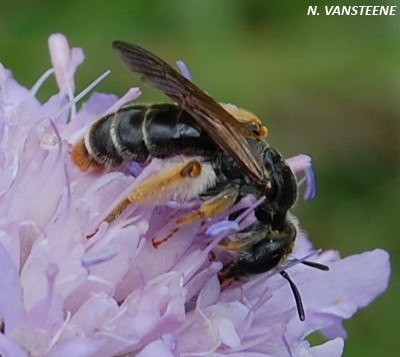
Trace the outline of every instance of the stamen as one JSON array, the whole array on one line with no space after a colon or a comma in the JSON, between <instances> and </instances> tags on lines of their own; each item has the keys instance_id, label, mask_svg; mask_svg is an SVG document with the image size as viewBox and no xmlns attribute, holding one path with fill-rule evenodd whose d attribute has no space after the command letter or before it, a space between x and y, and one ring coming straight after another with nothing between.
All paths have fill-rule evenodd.
<instances>
[{"instance_id":1,"label":"stamen","mask_svg":"<svg viewBox=\"0 0 400 357\"><path fill-rule=\"evenodd\" d=\"M55 281L58 274L59 270L58 266L54 263L50 263L46 268L45 272L47 279L47 289L46 302L44 306L47 309L43 312L47 315L43 316L43 321L46 321L48 317L48 314L51 310L53 303L54 294L55 288Z\"/></svg>"},{"instance_id":2,"label":"stamen","mask_svg":"<svg viewBox=\"0 0 400 357\"><path fill-rule=\"evenodd\" d=\"M125 95L124 95L105 112L104 115L108 115L109 114L114 113L121 107L125 104L133 101L137 99L141 94L142 93L138 87L134 87L129 89Z\"/></svg>"},{"instance_id":3,"label":"stamen","mask_svg":"<svg viewBox=\"0 0 400 357\"><path fill-rule=\"evenodd\" d=\"M305 172L306 185L306 189L304 195L304 200L311 200L315 198L316 194L316 184L314 172L312 166L310 165L309 167L305 168L304 172Z\"/></svg>"},{"instance_id":4,"label":"stamen","mask_svg":"<svg viewBox=\"0 0 400 357\"><path fill-rule=\"evenodd\" d=\"M54 117L58 117L59 116L65 111L70 109L89 92L95 87L107 76L112 72L109 70L107 70L95 80L90 84L75 97L71 100L54 115Z\"/></svg>"},{"instance_id":5,"label":"stamen","mask_svg":"<svg viewBox=\"0 0 400 357\"><path fill-rule=\"evenodd\" d=\"M50 59L52 64L55 71L55 76L57 84L60 90L65 89L67 93L68 97L72 98L74 89L71 85L70 81L68 77L70 77L69 70L71 59L71 50L67 39L64 35L60 34L54 34L49 37L48 42L48 46L50 55Z\"/></svg>"},{"instance_id":6,"label":"stamen","mask_svg":"<svg viewBox=\"0 0 400 357\"><path fill-rule=\"evenodd\" d=\"M139 163L135 161L131 161L129 165L129 172L135 177L140 176L138 175L142 172L143 168Z\"/></svg>"},{"instance_id":7,"label":"stamen","mask_svg":"<svg viewBox=\"0 0 400 357\"><path fill-rule=\"evenodd\" d=\"M51 63L52 63L57 84L62 94L66 93L66 95L71 103L74 97L75 85L73 75L77 67L83 62L84 59L83 50L75 48L71 49L67 39L64 35L58 33L50 36L48 41L48 45ZM75 101L70 107L71 111L70 116L71 118L75 117L76 111Z\"/></svg>"},{"instance_id":8,"label":"stamen","mask_svg":"<svg viewBox=\"0 0 400 357\"><path fill-rule=\"evenodd\" d=\"M49 119L50 123L51 126L53 130L57 140L58 146L56 158L56 166L60 161L62 150L62 139L60 134L57 128L52 119Z\"/></svg>"},{"instance_id":9,"label":"stamen","mask_svg":"<svg viewBox=\"0 0 400 357\"><path fill-rule=\"evenodd\" d=\"M101 252L99 254L91 256L85 257L82 260L82 266L86 268L90 267L91 266L103 263L109 261L115 257L119 252L117 249L108 249L107 251Z\"/></svg>"},{"instance_id":10,"label":"stamen","mask_svg":"<svg viewBox=\"0 0 400 357\"><path fill-rule=\"evenodd\" d=\"M209 237L216 237L220 235L220 234L227 235L240 230L239 224L235 221L223 220L211 225L206 229L205 234Z\"/></svg>"},{"instance_id":11,"label":"stamen","mask_svg":"<svg viewBox=\"0 0 400 357\"><path fill-rule=\"evenodd\" d=\"M190 81L192 80L192 77L190 72L188 68L184 62L180 60L179 60L175 62L180 71L183 76Z\"/></svg>"},{"instance_id":12,"label":"stamen","mask_svg":"<svg viewBox=\"0 0 400 357\"><path fill-rule=\"evenodd\" d=\"M46 275L48 282L48 284L47 295L50 299L54 292L55 279L57 275L59 270L57 265L53 263L51 263L47 266L46 271Z\"/></svg>"},{"instance_id":13,"label":"stamen","mask_svg":"<svg viewBox=\"0 0 400 357\"><path fill-rule=\"evenodd\" d=\"M107 70L96 79L83 90L73 99L73 102L76 103L81 99L89 92L101 82L104 78L108 76L111 72L110 70Z\"/></svg>"},{"instance_id":14,"label":"stamen","mask_svg":"<svg viewBox=\"0 0 400 357\"><path fill-rule=\"evenodd\" d=\"M44 72L32 87L30 91L32 95L32 96L36 96L37 93L40 88L47 79L54 73L54 69L52 68L50 69L48 69L45 73Z\"/></svg>"},{"instance_id":15,"label":"stamen","mask_svg":"<svg viewBox=\"0 0 400 357\"><path fill-rule=\"evenodd\" d=\"M67 196L66 201L66 215L68 216L71 211L72 199L71 187L71 183L69 175L67 168L67 167L64 163L64 171L66 183Z\"/></svg>"},{"instance_id":16,"label":"stamen","mask_svg":"<svg viewBox=\"0 0 400 357\"><path fill-rule=\"evenodd\" d=\"M315 197L316 193L316 184L315 177L312 166L312 161L310 157L301 153L300 155L295 156L288 159L286 161L294 173L304 172L305 177L298 182L298 186L301 186L304 182L306 185L306 189L303 196L305 200L311 200Z\"/></svg>"},{"instance_id":17,"label":"stamen","mask_svg":"<svg viewBox=\"0 0 400 357\"><path fill-rule=\"evenodd\" d=\"M66 314L65 318L60 328L56 332L53 336L45 352L49 352L57 342L65 329L66 329L70 321L72 315L70 311L67 311Z\"/></svg>"},{"instance_id":18,"label":"stamen","mask_svg":"<svg viewBox=\"0 0 400 357\"><path fill-rule=\"evenodd\" d=\"M266 198L264 195L263 197L262 197L256 201L251 205L242 213L235 219L236 222L241 223L246 217L248 215L255 210L255 208L259 206Z\"/></svg>"},{"instance_id":19,"label":"stamen","mask_svg":"<svg viewBox=\"0 0 400 357\"><path fill-rule=\"evenodd\" d=\"M282 335L281 338L284 345L288 353L289 357L293 357L293 356L289 342L287 340L285 335Z\"/></svg>"}]
</instances>

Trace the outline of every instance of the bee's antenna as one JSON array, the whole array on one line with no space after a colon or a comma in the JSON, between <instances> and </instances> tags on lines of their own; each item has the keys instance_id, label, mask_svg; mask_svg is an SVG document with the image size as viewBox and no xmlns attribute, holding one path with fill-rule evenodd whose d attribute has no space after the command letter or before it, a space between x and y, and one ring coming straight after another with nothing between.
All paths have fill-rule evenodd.
<instances>
[{"instance_id":1,"label":"bee's antenna","mask_svg":"<svg viewBox=\"0 0 400 357\"><path fill-rule=\"evenodd\" d=\"M303 321L305 320L305 313L304 308L299 290L298 289L294 282L293 282L289 276L286 271L281 271L280 273L282 277L284 277L288 282L292 290L295 300L297 308L298 314L300 320Z\"/></svg>"},{"instance_id":2,"label":"bee's antenna","mask_svg":"<svg viewBox=\"0 0 400 357\"><path fill-rule=\"evenodd\" d=\"M329 267L323 264L318 263L310 261L302 261L301 263L307 266L318 269L324 271L329 271Z\"/></svg>"}]
</instances>

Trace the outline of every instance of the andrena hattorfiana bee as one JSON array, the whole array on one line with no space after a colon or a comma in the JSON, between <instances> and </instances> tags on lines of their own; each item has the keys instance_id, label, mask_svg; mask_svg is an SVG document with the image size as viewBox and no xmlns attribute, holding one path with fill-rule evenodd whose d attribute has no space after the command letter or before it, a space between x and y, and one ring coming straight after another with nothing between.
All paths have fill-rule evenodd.
<instances>
[{"instance_id":1,"label":"andrena hattorfiana bee","mask_svg":"<svg viewBox=\"0 0 400 357\"><path fill-rule=\"evenodd\" d=\"M154 87L169 96L176 104L130 104L94 123L83 138L72 149L72 160L83 171L100 171L104 169L117 169L134 161L144 164L154 158L179 158L166 169L143 182L107 216L106 220L112 223L130 204L159 204L171 200L186 201L199 196L204 197L204 202L198 209L183 216L179 221L183 224L195 219L207 219L227 210L245 195L252 194L257 198L266 198L255 210L256 222L245 230L221 243L235 255L235 259L224 267L219 278L224 281L271 270L292 252L296 236L296 230L288 212L295 202L297 195L296 177L281 155L267 144L264 138L268 132L259 118L249 112L232 105L220 104L158 57L137 45L116 41L113 46L118 55L131 70L141 75ZM289 282L295 297L299 318L304 321L305 315L299 291L286 272L281 270L281 275ZM303 264L327 271L326 266L307 261Z\"/></svg>"}]
</instances>

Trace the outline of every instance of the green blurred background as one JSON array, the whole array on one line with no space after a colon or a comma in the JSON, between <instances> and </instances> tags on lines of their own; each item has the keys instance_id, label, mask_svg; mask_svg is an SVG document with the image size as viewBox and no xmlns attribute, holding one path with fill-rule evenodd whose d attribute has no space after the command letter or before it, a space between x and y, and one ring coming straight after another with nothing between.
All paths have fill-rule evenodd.
<instances>
[{"instance_id":1,"label":"green blurred background","mask_svg":"<svg viewBox=\"0 0 400 357\"><path fill-rule=\"evenodd\" d=\"M153 0L109 1L8 1L0 0L0 61L14 72L15 77L26 86L31 86L48 67L47 38L51 33L61 32L68 36L71 45L85 49L86 61L77 74L78 90L83 88L103 71L109 68L114 72L96 89L122 95L128 87L138 84L138 78L130 74L115 60L110 43L116 39L138 43L158 54L171 63L183 58L191 71L195 82L221 102L232 102L249 109L261 116L270 130L269 141L287 157L300 152L312 154L318 181L318 197L312 202L299 204L295 211L316 246L326 249L337 249L345 256L380 247L390 251L393 271L389 290L371 305L345 324L349 334L344 356L391 356L400 346L397 330L399 322L399 218L400 56L400 7L396 16L306 16L308 5L327 5L323 2L243 0L212 0L160 1ZM144 100L162 100L163 96L145 88ZM39 96L46 98L56 87L49 80ZM380 1L378 5L400 5L394 1ZM367 3L351 0L352 5ZM329 1L334 5L340 5L341 1Z\"/></svg>"}]
</instances>

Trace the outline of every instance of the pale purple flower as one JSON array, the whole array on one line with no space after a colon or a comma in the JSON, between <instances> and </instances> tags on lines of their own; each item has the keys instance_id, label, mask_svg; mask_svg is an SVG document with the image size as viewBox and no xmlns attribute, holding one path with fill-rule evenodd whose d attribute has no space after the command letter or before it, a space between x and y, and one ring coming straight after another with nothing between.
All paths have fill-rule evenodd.
<instances>
[{"instance_id":1,"label":"pale purple flower","mask_svg":"<svg viewBox=\"0 0 400 357\"><path fill-rule=\"evenodd\" d=\"M210 254L225 235L241 229L255 220L252 213L255 203L253 197L247 197L237 204L248 211L232 222L220 218L203 224L195 222L181 228L172 239L155 250L151 241L161 239L176 227L175 216L197 202L178 204L173 202L161 207L133 207L117 221L109 225L102 221L113 207L136 185L154 172L163 169L165 161L155 159L143 170L133 163L130 168L134 175L112 172L99 175L82 173L70 162L70 148L96 119L138 96L140 90L133 88L120 101L113 95L93 93L78 111L75 102L83 96L75 93L74 73L83 60L81 49L70 49L64 35L51 35L49 43L52 66L31 90L17 83L8 70L0 67L0 311L4 329L0 336L0 355L4 357L117 356L250 356L341 356L346 335L342 323L386 289L390 271L388 254L381 249L341 259L336 251L315 252L305 234L300 230L294 252L286 265L221 291L217 275L223 264L217 259L210 259ZM315 194L310 158L303 154L288 160L289 165L299 174L304 173L306 182L305 199L312 198ZM288 284L278 273L281 268L286 268L300 290L306 312L306 321L299 321L292 293ZM45 103L41 104L35 96L43 81L53 73L60 90ZM313 331L321 331L327 338L327 342L319 346L310 346L307 338ZM304 258L328 265L331 271L325 272L295 262Z\"/></svg>"}]
</instances>

